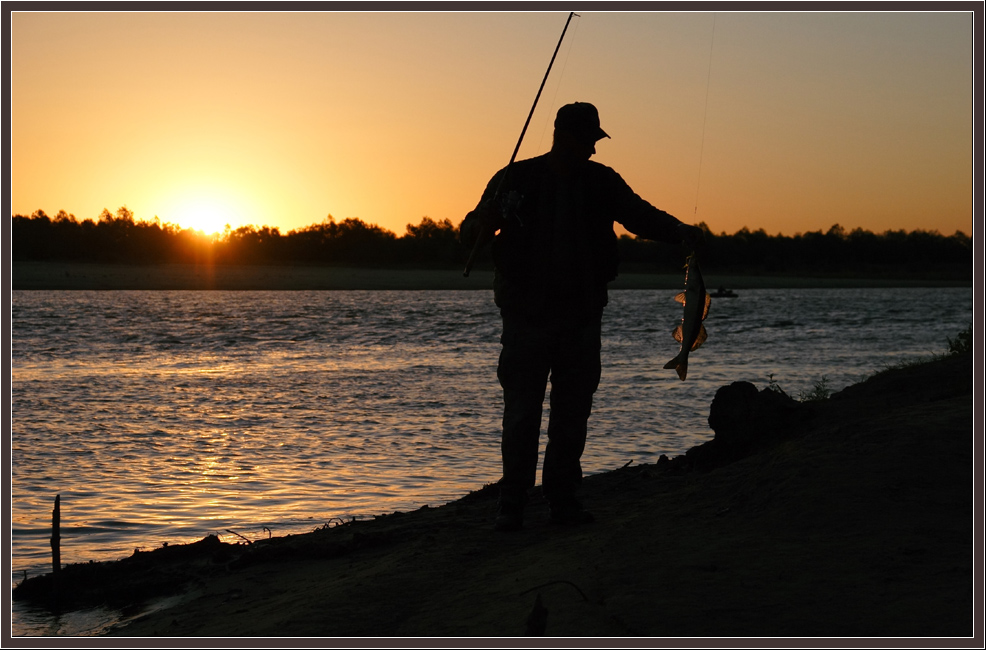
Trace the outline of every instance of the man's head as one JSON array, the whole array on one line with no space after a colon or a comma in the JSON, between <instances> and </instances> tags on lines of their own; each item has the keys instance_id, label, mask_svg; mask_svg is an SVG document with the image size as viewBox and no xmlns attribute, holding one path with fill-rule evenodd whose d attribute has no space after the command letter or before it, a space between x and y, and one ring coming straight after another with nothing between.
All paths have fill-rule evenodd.
<instances>
[{"instance_id":1,"label":"man's head","mask_svg":"<svg viewBox=\"0 0 986 650\"><path fill-rule=\"evenodd\" d=\"M600 128L600 122L598 112L595 106L589 103L581 102L576 102L561 107L557 113L554 125L555 130L569 133L580 140L594 143L600 139L611 137Z\"/></svg>"},{"instance_id":2,"label":"man's head","mask_svg":"<svg viewBox=\"0 0 986 650\"><path fill-rule=\"evenodd\" d=\"M601 129L597 108L591 104L583 102L576 102L561 107L557 113L554 125L554 139L555 143L553 149L562 151L576 157L587 159L595 152L595 144L599 139L611 137Z\"/></svg>"}]
</instances>

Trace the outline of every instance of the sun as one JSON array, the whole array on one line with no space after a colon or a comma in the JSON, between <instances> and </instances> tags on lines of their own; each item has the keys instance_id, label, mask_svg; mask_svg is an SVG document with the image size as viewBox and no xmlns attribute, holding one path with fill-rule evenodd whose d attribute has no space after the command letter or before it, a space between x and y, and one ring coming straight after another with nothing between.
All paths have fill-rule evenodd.
<instances>
[{"instance_id":1,"label":"sun","mask_svg":"<svg viewBox=\"0 0 986 650\"><path fill-rule=\"evenodd\" d=\"M244 216L236 201L219 193L204 191L187 192L174 201L170 211L170 221L182 228L187 228L202 232L207 235L222 233L227 225L235 228L242 224Z\"/></svg>"},{"instance_id":2,"label":"sun","mask_svg":"<svg viewBox=\"0 0 986 650\"><path fill-rule=\"evenodd\" d=\"M189 205L178 213L178 222L180 226L200 231L207 235L211 235L222 232L227 224L230 224L232 216L226 206L215 202L200 202Z\"/></svg>"},{"instance_id":3,"label":"sun","mask_svg":"<svg viewBox=\"0 0 986 650\"><path fill-rule=\"evenodd\" d=\"M161 221L181 230L190 229L208 237L214 237L223 233L228 225L233 230L246 226L256 225L264 216L257 210L262 203L257 194L256 188L235 178L205 174L189 173L185 176L156 184L147 201L155 206L154 213Z\"/></svg>"}]
</instances>

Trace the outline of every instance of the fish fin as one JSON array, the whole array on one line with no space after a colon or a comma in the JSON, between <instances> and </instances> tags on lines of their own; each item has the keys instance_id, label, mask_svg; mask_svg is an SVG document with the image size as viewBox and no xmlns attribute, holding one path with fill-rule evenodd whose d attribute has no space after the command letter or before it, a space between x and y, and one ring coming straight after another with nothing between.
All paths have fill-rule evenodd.
<instances>
[{"instance_id":1,"label":"fish fin","mask_svg":"<svg viewBox=\"0 0 986 650\"><path fill-rule=\"evenodd\" d=\"M683 305L685 304L685 292L681 292L674 296L674 301L675 301Z\"/></svg>"},{"instance_id":2,"label":"fish fin","mask_svg":"<svg viewBox=\"0 0 986 650\"><path fill-rule=\"evenodd\" d=\"M682 343L683 338L683 331L682 326L680 323L672 332L672 336L676 342Z\"/></svg>"},{"instance_id":3,"label":"fish fin","mask_svg":"<svg viewBox=\"0 0 986 650\"><path fill-rule=\"evenodd\" d=\"M687 371L687 355L683 356L680 354L664 365L664 369L674 369L677 373L679 378L684 382Z\"/></svg>"},{"instance_id":4,"label":"fish fin","mask_svg":"<svg viewBox=\"0 0 986 650\"><path fill-rule=\"evenodd\" d=\"M701 325L696 339L691 348L691 350L695 350L703 344L707 340L708 336L705 326Z\"/></svg>"},{"instance_id":5,"label":"fish fin","mask_svg":"<svg viewBox=\"0 0 986 650\"><path fill-rule=\"evenodd\" d=\"M702 320L705 320L707 317L709 312L711 301L711 297L708 293L704 293L705 301L702 317Z\"/></svg>"}]
</instances>

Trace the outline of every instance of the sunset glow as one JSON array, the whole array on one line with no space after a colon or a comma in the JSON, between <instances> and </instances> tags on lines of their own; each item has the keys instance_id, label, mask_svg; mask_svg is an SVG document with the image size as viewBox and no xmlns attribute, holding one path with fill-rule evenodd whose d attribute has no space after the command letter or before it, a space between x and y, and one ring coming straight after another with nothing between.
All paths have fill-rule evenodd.
<instances>
[{"instance_id":1,"label":"sunset glow","mask_svg":"<svg viewBox=\"0 0 986 650\"><path fill-rule=\"evenodd\" d=\"M16 12L11 13L12 214L67 211L84 220L126 204L138 220L155 219L211 233L247 225L278 227L284 233L332 218L362 220L400 234L424 217L458 223L475 204L491 175L508 161L567 15L563 12L446 13ZM551 124L557 107L575 100L595 103L611 139L600 142L594 159L617 170L641 196L687 222L706 222L713 231L732 233L744 227L788 235L840 226L875 231L921 229L972 233L972 14L963 12L829 13L585 12L572 22L519 153L521 159L545 152L551 145Z\"/></svg>"},{"instance_id":2,"label":"sunset glow","mask_svg":"<svg viewBox=\"0 0 986 650\"><path fill-rule=\"evenodd\" d=\"M177 223L184 228L191 228L209 235L221 233L230 220L230 213L221 206L205 203L196 203L179 212L181 216Z\"/></svg>"},{"instance_id":3,"label":"sunset glow","mask_svg":"<svg viewBox=\"0 0 986 650\"><path fill-rule=\"evenodd\" d=\"M177 191L174 196L168 196L162 200L162 214L158 215L162 221L174 224L182 228L190 228L210 235L223 232L227 225L233 229L250 223L249 215L242 209L238 207L239 201L235 199L207 189L186 189Z\"/></svg>"}]
</instances>

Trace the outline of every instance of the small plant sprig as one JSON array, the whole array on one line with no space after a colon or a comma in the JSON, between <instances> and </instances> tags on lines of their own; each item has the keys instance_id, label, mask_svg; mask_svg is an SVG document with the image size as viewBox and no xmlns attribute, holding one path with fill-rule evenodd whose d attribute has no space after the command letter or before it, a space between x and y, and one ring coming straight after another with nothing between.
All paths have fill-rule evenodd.
<instances>
[{"instance_id":1,"label":"small plant sprig","mask_svg":"<svg viewBox=\"0 0 986 650\"><path fill-rule=\"evenodd\" d=\"M813 387L810 391L800 391L798 399L801 402L811 402L822 401L828 399L832 393L832 391L828 384L827 378L823 376L820 380L816 381Z\"/></svg>"},{"instance_id":2,"label":"small plant sprig","mask_svg":"<svg viewBox=\"0 0 986 650\"><path fill-rule=\"evenodd\" d=\"M950 337L947 338L948 344L948 350L950 355L957 355L973 352L972 325L970 324L966 329L958 334L955 340Z\"/></svg>"},{"instance_id":3,"label":"small plant sprig","mask_svg":"<svg viewBox=\"0 0 986 650\"><path fill-rule=\"evenodd\" d=\"M800 391L798 397L798 401L803 402L807 402L822 401L829 398L833 391L829 386L827 378L823 376L820 380L816 381L812 389L808 391ZM774 373L768 374L768 382L767 389L781 394L785 394L783 390L774 378Z\"/></svg>"}]
</instances>

